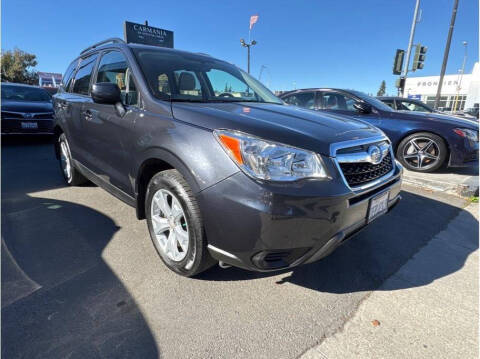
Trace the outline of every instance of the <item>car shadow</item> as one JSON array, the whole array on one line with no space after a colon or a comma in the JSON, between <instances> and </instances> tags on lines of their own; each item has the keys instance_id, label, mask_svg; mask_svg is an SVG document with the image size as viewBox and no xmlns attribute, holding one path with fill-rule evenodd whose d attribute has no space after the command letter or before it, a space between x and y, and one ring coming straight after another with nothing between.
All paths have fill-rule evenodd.
<instances>
[{"instance_id":1,"label":"car shadow","mask_svg":"<svg viewBox=\"0 0 480 359\"><path fill-rule=\"evenodd\" d=\"M44 146L52 146L49 142L36 139L33 143L23 144L18 139L11 143L2 142L2 251L1 255L2 285L1 289L2 309L2 358L95 358L104 357L127 358L159 358L161 354L149 327L133 297L102 258L102 253L119 228L111 218L89 207L66 201L44 198L38 192L63 187L64 183L52 151ZM35 197L28 195L37 192Z\"/></svg>"},{"instance_id":2,"label":"car shadow","mask_svg":"<svg viewBox=\"0 0 480 359\"><path fill-rule=\"evenodd\" d=\"M197 280L222 281L242 281L274 276L280 277L276 283L280 285L287 282L321 292L338 293L347 293L376 290L388 278L397 271L438 233L445 229L449 221L454 218L463 210L450 204L403 190L402 195L403 199L390 213L381 217L345 243L329 256L317 262L278 272L260 273L250 272L235 268L222 269L216 268L199 275ZM451 256L431 258L428 269L409 281L395 281L396 288L389 286L389 290L400 289L422 286L453 273L462 268L468 256L478 248L478 221L469 213L465 212L471 233L465 240L465 245L453 252Z\"/></svg>"}]
</instances>

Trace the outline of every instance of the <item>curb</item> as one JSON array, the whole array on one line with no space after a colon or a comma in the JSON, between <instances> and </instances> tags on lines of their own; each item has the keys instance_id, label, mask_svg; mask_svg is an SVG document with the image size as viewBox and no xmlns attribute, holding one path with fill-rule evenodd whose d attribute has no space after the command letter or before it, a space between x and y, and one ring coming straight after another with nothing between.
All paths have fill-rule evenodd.
<instances>
[{"instance_id":1,"label":"curb","mask_svg":"<svg viewBox=\"0 0 480 359\"><path fill-rule=\"evenodd\" d=\"M479 195L479 184L472 176L472 181L464 181L464 183L452 183L435 180L420 178L407 174L404 171L403 182L406 184L414 186L419 187L437 192L443 192L467 198Z\"/></svg>"}]
</instances>

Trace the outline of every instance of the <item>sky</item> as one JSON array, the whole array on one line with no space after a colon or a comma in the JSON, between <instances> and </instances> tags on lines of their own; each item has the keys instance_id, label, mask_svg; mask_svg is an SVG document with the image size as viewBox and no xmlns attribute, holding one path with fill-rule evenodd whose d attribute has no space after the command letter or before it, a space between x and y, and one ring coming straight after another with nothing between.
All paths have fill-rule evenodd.
<instances>
[{"instance_id":1,"label":"sky","mask_svg":"<svg viewBox=\"0 0 480 359\"><path fill-rule=\"evenodd\" d=\"M146 20L153 26L174 31L175 48L195 52L203 52L246 69L247 50L240 45L240 38L248 39L249 20L251 15L259 14L259 18L250 35L258 44L252 48L251 74L258 78L263 67L261 80L273 90L287 90L295 88L320 87L348 88L376 94L382 80L386 81L388 94L396 94L394 84L397 77L392 74L393 60L396 49L407 49L415 0L299 0L295 1L271 0L218 1L102 0L65 1L45 0L2 0L1 27L1 50L17 48L37 55L37 70L63 73L70 62L85 48L108 37L123 37L123 24L125 20L142 23ZM454 0L421 0L422 17L417 26L414 43L421 43L428 47L424 69L414 72L413 76L439 76ZM468 54L465 73L470 73L479 56L479 0L460 0L446 74L455 74L461 67L464 54L463 40L468 42Z\"/></svg>"}]
</instances>

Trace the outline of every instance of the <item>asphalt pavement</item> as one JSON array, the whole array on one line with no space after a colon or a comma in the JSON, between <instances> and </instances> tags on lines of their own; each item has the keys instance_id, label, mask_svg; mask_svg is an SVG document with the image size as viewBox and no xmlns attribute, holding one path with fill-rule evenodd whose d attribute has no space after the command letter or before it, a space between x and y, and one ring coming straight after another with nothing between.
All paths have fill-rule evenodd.
<instances>
[{"instance_id":1,"label":"asphalt pavement","mask_svg":"<svg viewBox=\"0 0 480 359\"><path fill-rule=\"evenodd\" d=\"M266 274L254 273L233 268L223 269L216 267L194 279L183 278L168 270L158 258L148 234L145 221L138 221L132 208L93 185L71 188L65 186L49 140L23 138L2 140L2 357L7 358L99 358L103 357L128 358L296 358L342 329L364 300L375 290L383 291L382 283L395 273L461 213L468 202L460 198L409 187L404 188L402 201L391 213L378 219L367 228L324 260L292 270ZM394 281L387 289L399 291L419 288L460 271L475 247L470 247L460 253L453 265L439 266L414 282Z\"/></svg>"}]
</instances>

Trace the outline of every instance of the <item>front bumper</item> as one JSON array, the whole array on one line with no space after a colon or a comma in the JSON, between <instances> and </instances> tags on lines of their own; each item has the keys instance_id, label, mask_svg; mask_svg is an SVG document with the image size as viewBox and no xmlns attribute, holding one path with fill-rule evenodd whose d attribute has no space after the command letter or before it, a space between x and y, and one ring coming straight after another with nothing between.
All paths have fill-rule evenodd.
<instances>
[{"instance_id":1,"label":"front bumper","mask_svg":"<svg viewBox=\"0 0 480 359\"><path fill-rule=\"evenodd\" d=\"M475 142L465 138L456 138L450 142L450 156L448 166L451 167L464 167L473 166L478 164L479 156L479 142Z\"/></svg>"},{"instance_id":2,"label":"front bumper","mask_svg":"<svg viewBox=\"0 0 480 359\"><path fill-rule=\"evenodd\" d=\"M367 225L367 212L371 198L385 191L390 191L388 206L390 210L400 199L401 175L403 170L397 164L394 173L388 180L361 193L353 193L338 176L329 181L301 181L297 183L285 185L259 184L240 172L201 192L198 197L202 213L211 255L218 260L241 268L258 271L267 271L292 267L317 260L327 255L351 236Z\"/></svg>"}]
</instances>

